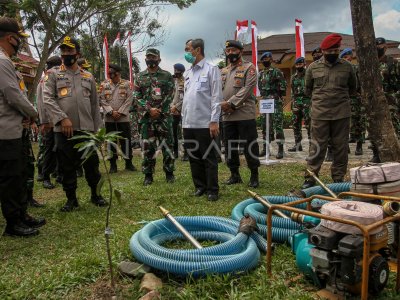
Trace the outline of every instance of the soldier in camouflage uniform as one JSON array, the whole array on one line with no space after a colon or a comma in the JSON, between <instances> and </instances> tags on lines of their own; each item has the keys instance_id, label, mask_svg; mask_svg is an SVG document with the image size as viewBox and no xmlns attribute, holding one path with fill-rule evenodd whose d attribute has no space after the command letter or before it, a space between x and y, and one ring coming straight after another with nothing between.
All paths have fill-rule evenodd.
<instances>
[{"instance_id":1,"label":"soldier in camouflage uniform","mask_svg":"<svg viewBox=\"0 0 400 300\"><path fill-rule=\"evenodd\" d=\"M366 122L365 107L362 102L361 94L361 90L359 82L358 71L358 65L352 64L357 78L357 86L358 90L356 95L350 97L351 105L351 119L350 138L350 142L357 142L355 153L355 155L362 155L363 153L362 145L364 141L366 126ZM339 57L348 61L351 63L353 58L353 53L351 48L346 48L340 53Z\"/></svg>"},{"instance_id":2,"label":"soldier in camouflage uniform","mask_svg":"<svg viewBox=\"0 0 400 300\"><path fill-rule=\"evenodd\" d=\"M393 126L398 138L400 137L400 114L399 116L400 108L400 63L392 57L385 56L385 53L387 48L386 41L382 36L376 39L377 50L380 64L379 65L383 88L389 107L390 112ZM373 153L373 157L371 161L376 163L380 162L380 160L378 148L374 141L371 141Z\"/></svg>"},{"instance_id":3,"label":"soldier in camouflage uniform","mask_svg":"<svg viewBox=\"0 0 400 300\"><path fill-rule=\"evenodd\" d=\"M163 168L166 175L166 180L170 183L174 182L175 178L173 173L174 169L172 118L170 114L170 106L173 98L174 90L174 83L172 75L168 72L163 70L158 66L160 61L160 52L156 49L148 49L146 52L146 61L147 69L136 76L135 81L133 97L137 104L139 112L141 117L140 121L141 129L142 147L144 157L142 165L143 174L145 174L144 185L148 185L152 184L156 161L155 155L157 148L157 140L162 148L163 156Z\"/></svg>"},{"instance_id":4,"label":"soldier in camouflage uniform","mask_svg":"<svg viewBox=\"0 0 400 300\"><path fill-rule=\"evenodd\" d=\"M311 140L310 131L310 98L305 95L305 61L304 57L300 57L295 60L295 64L296 72L291 78L291 82L292 112L292 124L294 132L295 143L294 147L288 149L289 152L303 151L301 144L302 138L302 121L304 120L307 131L308 139Z\"/></svg>"},{"instance_id":5,"label":"soldier in camouflage uniform","mask_svg":"<svg viewBox=\"0 0 400 300\"><path fill-rule=\"evenodd\" d=\"M265 52L261 57L261 61L265 67L259 74L258 81L258 85L262 98L275 98L275 112L270 119L270 133L269 142L275 140L275 132L278 146L278 152L276 156L277 160L283 158L284 131L283 130L283 97L286 93L286 81L282 72L277 68L271 66L272 60L272 52ZM262 126L263 139L265 140L266 131L265 124L265 114L262 114L261 118L262 122ZM265 156L266 150L266 144L264 143L263 151L260 154L260 156Z\"/></svg>"}]
</instances>

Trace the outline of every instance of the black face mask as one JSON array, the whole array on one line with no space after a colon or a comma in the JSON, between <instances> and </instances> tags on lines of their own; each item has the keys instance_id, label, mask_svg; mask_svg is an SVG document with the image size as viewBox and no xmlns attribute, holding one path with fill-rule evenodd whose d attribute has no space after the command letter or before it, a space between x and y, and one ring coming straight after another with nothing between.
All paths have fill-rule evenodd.
<instances>
[{"instance_id":1,"label":"black face mask","mask_svg":"<svg viewBox=\"0 0 400 300\"><path fill-rule=\"evenodd\" d=\"M159 62L157 60L147 59L149 60L144 60L146 61L146 65L150 68L154 68L158 66Z\"/></svg>"},{"instance_id":2,"label":"black face mask","mask_svg":"<svg viewBox=\"0 0 400 300\"><path fill-rule=\"evenodd\" d=\"M377 48L378 57L382 57L385 53L385 49L383 48Z\"/></svg>"},{"instance_id":3,"label":"black face mask","mask_svg":"<svg viewBox=\"0 0 400 300\"><path fill-rule=\"evenodd\" d=\"M269 61L262 61L262 64L265 65L263 66L267 68L271 66L271 62Z\"/></svg>"},{"instance_id":4,"label":"black face mask","mask_svg":"<svg viewBox=\"0 0 400 300\"><path fill-rule=\"evenodd\" d=\"M340 54L325 54L324 56L325 60L331 64L333 64L338 59L339 55Z\"/></svg>"},{"instance_id":5,"label":"black face mask","mask_svg":"<svg viewBox=\"0 0 400 300\"><path fill-rule=\"evenodd\" d=\"M303 67L298 67L300 68L296 68L296 71L300 73L304 72L305 68Z\"/></svg>"},{"instance_id":6,"label":"black face mask","mask_svg":"<svg viewBox=\"0 0 400 300\"><path fill-rule=\"evenodd\" d=\"M317 56L313 56L313 61L315 61L319 60L322 56L323 55L319 55Z\"/></svg>"},{"instance_id":7,"label":"black face mask","mask_svg":"<svg viewBox=\"0 0 400 300\"><path fill-rule=\"evenodd\" d=\"M227 55L227 59L228 59L230 63L234 63L238 61L240 57L240 54L235 54L231 53Z\"/></svg>"},{"instance_id":8,"label":"black face mask","mask_svg":"<svg viewBox=\"0 0 400 300\"><path fill-rule=\"evenodd\" d=\"M65 66L69 66L69 67L73 65L74 65L74 64L77 60L77 55L75 54L71 55L62 55L63 62Z\"/></svg>"}]
</instances>

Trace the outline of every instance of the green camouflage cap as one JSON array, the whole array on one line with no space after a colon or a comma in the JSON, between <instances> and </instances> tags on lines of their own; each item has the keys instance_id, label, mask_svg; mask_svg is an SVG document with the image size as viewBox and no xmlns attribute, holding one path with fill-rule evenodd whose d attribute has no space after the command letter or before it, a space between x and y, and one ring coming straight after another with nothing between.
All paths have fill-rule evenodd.
<instances>
[{"instance_id":1,"label":"green camouflage cap","mask_svg":"<svg viewBox=\"0 0 400 300\"><path fill-rule=\"evenodd\" d=\"M154 48L149 48L148 50L147 48L146 55L151 55L160 56L160 51Z\"/></svg>"}]
</instances>

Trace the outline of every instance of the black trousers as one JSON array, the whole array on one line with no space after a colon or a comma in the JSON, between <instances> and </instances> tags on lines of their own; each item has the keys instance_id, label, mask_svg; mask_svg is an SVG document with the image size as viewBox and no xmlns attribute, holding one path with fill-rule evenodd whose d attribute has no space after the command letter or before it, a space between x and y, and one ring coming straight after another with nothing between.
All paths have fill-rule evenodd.
<instances>
[{"instance_id":1,"label":"black trousers","mask_svg":"<svg viewBox=\"0 0 400 300\"><path fill-rule=\"evenodd\" d=\"M26 195L20 191L27 190L23 186L27 184L23 180L22 172L23 168L23 159L22 138L17 139L7 140L0 140L0 198L2 213L8 224L17 223L26 212L27 208Z\"/></svg>"},{"instance_id":2,"label":"black trousers","mask_svg":"<svg viewBox=\"0 0 400 300\"><path fill-rule=\"evenodd\" d=\"M125 160L131 160L132 158L131 135L131 130L130 123L128 122L106 122L105 124L106 132L116 131L120 132L119 135L126 139L120 139L119 142ZM110 158L111 161L115 161L118 158L117 151L113 145L108 145L108 149Z\"/></svg>"},{"instance_id":3,"label":"black trousers","mask_svg":"<svg viewBox=\"0 0 400 300\"><path fill-rule=\"evenodd\" d=\"M256 125L256 119L251 120L231 121L227 121L223 122L224 130L224 134L225 156L228 167L232 170L236 170L240 167L239 150L239 146L243 149L247 164L250 169L255 169L260 166L259 155L259 149L257 139L258 135Z\"/></svg>"},{"instance_id":4,"label":"black trousers","mask_svg":"<svg viewBox=\"0 0 400 300\"><path fill-rule=\"evenodd\" d=\"M173 121L172 125L174 142L174 155L177 157L179 153L179 138L181 137L178 137L179 126L181 121L181 115L173 115Z\"/></svg>"},{"instance_id":5,"label":"black trousers","mask_svg":"<svg viewBox=\"0 0 400 300\"><path fill-rule=\"evenodd\" d=\"M78 149L73 147L78 143L82 141L78 140L69 140L63 133L55 132L55 141L57 149L57 157L59 165L59 169L62 175L62 182L63 188L66 193L70 191L75 191L77 187L77 177L76 170L81 165L83 166L86 180L91 189L96 189L97 184L99 181L101 176L99 170L99 159L96 152L86 160L83 156L83 152L78 152ZM74 135L83 135L84 133L75 130Z\"/></svg>"},{"instance_id":6,"label":"black trousers","mask_svg":"<svg viewBox=\"0 0 400 300\"><path fill-rule=\"evenodd\" d=\"M183 128L184 140L184 146L188 154L191 170L193 182L196 189L201 189L206 190L208 194L217 194L219 190L218 179L218 162L216 152L217 146L215 140L211 138L209 128L191 129Z\"/></svg>"},{"instance_id":7,"label":"black trousers","mask_svg":"<svg viewBox=\"0 0 400 300\"><path fill-rule=\"evenodd\" d=\"M43 135L42 139L43 139L44 150L43 155L42 171L43 177L46 181L50 179L50 175L55 172L56 168L57 161L56 158L56 149L55 145L54 132L52 128L50 131Z\"/></svg>"}]
</instances>

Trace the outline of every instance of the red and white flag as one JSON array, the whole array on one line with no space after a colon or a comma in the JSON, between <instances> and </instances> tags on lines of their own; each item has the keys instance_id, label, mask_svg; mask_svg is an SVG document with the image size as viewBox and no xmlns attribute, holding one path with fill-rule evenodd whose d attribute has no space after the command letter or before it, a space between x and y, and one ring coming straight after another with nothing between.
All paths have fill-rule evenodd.
<instances>
[{"instance_id":1,"label":"red and white flag","mask_svg":"<svg viewBox=\"0 0 400 300\"><path fill-rule=\"evenodd\" d=\"M132 71L133 65L132 49L131 42L132 44L131 37L131 32L129 31L126 35L127 47L126 45L127 54L129 65L129 77L131 90L133 87L133 69Z\"/></svg>"},{"instance_id":2,"label":"red and white flag","mask_svg":"<svg viewBox=\"0 0 400 300\"><path fill-rule=\"evenodd\" d=\"M256 22L252 20L251 23L252 44L252 61L256 69L257 75L258 73L258 50L257 41L258 31ZM254 88L254 93L256 96L260 96L260 92L258 86L258 82Z\"/></svg>"},{"instance_id":3,"label":"red and white flag","mask_svg":"<svg viewBox=\"0 0 400 300\"><path fill-rule=\"evenodd\" d=\"M247 33L248 29L248 20L242 20L244 21L237 20L236 23L235 40L238 40L240 34L244 34Z\"/></svg>"},{"instance_id":4,"label":"red and white flag","mask_svg":"<svg viewBox=\"0 0 400 300\"><path fill-rule=\"evenodd\" d=\"M103 43L103 51L104 61L105 79L108 79L109 63L109 50L107 38L107 35L105 35Z\"/></svg>"},{"instance_id":5,"label":"red and white flag","mask_svg":"<svg viewBox=\"0 0 400 300\"><path fill-rule=\"evenodd\" d=\"M305 57L304 41L303 30L302 20L296 19L295 22L295 30L296 48L296 58L303 57Z\"/></svg>"},{"instance_id":6,"label":"red and white flag","mask_svg":"<svg viewBox=\"0 0 400 300\"><path fill-rule=\"evenodd\" d=\"M112 46L114 47L119 46L121 46L120 33L119 31L116 38L114 41Z\"/></svg>"}]
</instances>

